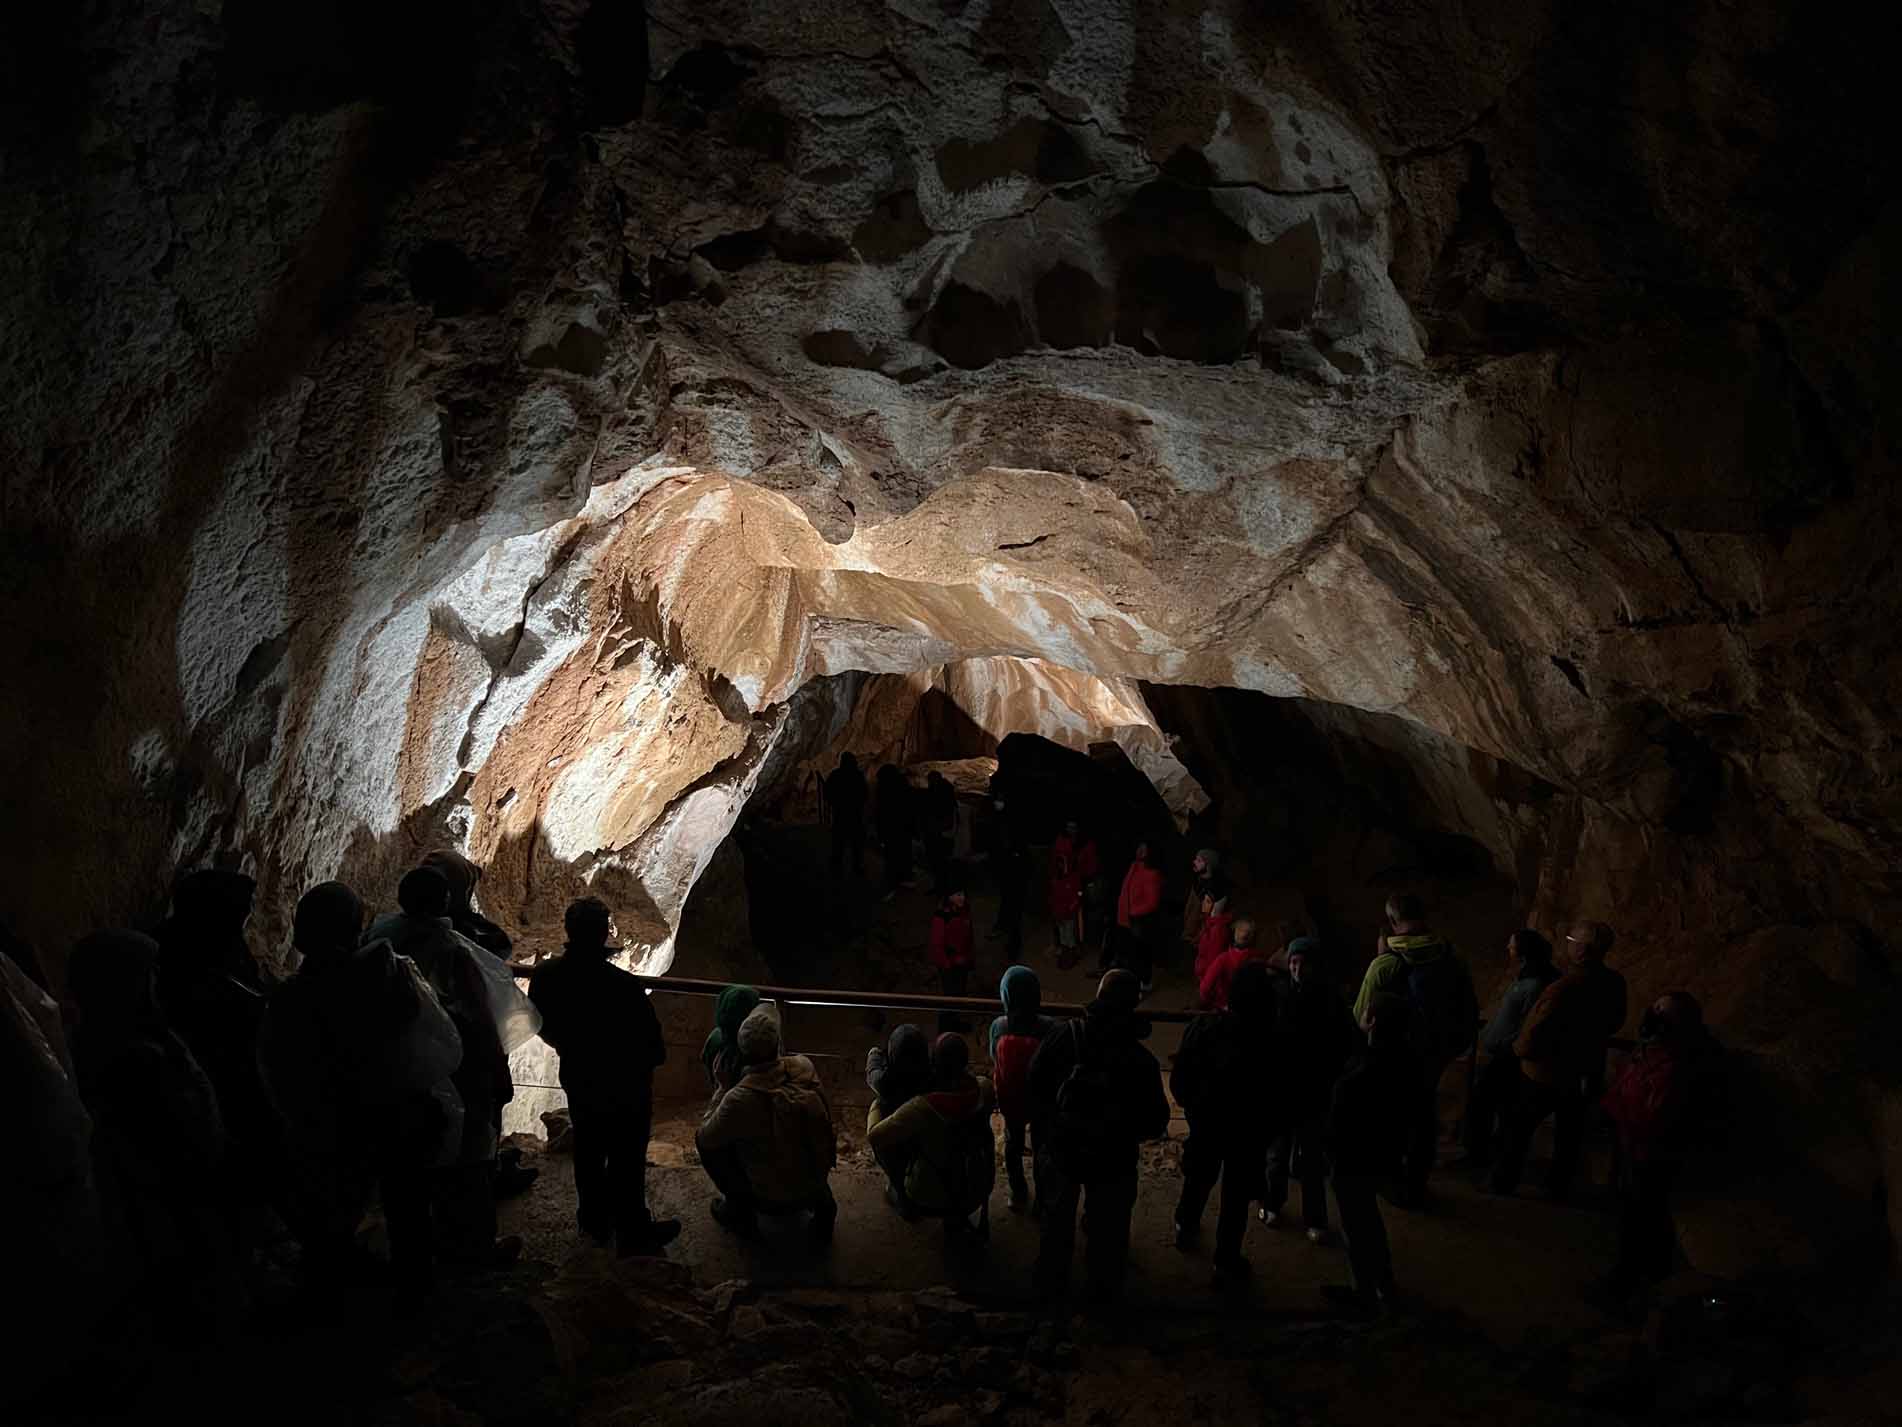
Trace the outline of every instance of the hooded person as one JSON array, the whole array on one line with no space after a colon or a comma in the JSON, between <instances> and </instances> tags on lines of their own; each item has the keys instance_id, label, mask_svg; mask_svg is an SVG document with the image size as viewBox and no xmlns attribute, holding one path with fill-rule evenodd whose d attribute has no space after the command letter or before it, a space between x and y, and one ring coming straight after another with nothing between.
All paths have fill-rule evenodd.
<instances>
[{"instance_id":1,"label":"hooded person","mask_svg":"<svg viewBox=\"0 0 1902 1427\"><path fill-rule=\"evenodd\" d=\"M1040 981L1033 969L1020 965L1006 969L998 989L1006 1012L992 1021L988 1037L997 1105L1005 1123L1005 1161L1009 1186L1008 1209L1017 1213L1032 1203L1023 1165L1026 1135L1032 1114L1029 1067L1045 1037L1056 1028L1056 1021L1042 1014Z\"/></svg>"},{"instance_id":2,"label":"hooded person","mask_svg":"<svg viewBox=\"0 0 1902 1427\"><path fill-rule=\"evenodd\" d=\"M1267 964L1255 960L1239 968L1231 984L1227 1010L1192 1021L1183 1037L1171 1077L1171 1092L1189 1120L1189 1136L1182 1151L1182 1188L1174 1219L1177 1248L1190 1249L1198 1238L1201 1214L1218 1179L1223 1187L1213 1264L1218 1279L1245 1278L1250 1268L1241 1251L1250 1203L1260 1196L1269 1143L1283 1127L1277 1121L1276 1003Z\"/></svg>"},{"instance_id":3,"label":"hooded person","mask_svg":"<svg viewBox=\"0 0 1902 1427\"><path fill-rule=\"evenodd\" d=\"M760 994L750 985L734 984L724 989L715 1001L714 1025L702 1046L701 1058L712 1090L717 1092L731 1087L744 1072L744 1064L740 1057L737 1041L739 1029L751 1012L761 1004Z\"/></svg>"},{"instance_id":4,"label":"hooded person","mask_svg":"<svg viewBox=\"0 0 1902 1427\"><path fill-rule=\"evenodd\" d=\"M876 796L874 814L883 859L887 900L894 897L899 889L913 889L914 790L904 772L895 765L888 763L878 769L875 785Z\"/></svg>"},{"instance_id":5,"label":"hooded person","mask_svg":"<svg viewBox=\"0 0 1902 1427\"><path fill-rule=\"evenodd\" d=\"M67 962L67 988L75 1016L71 1047L80 1096L92 1121L91 1152L106 1235L108 1266L161 1333L184 1324L231 1327L238 1294L226 1178L227 1138L213 1086L187 1046L168 1025L155 993L160 948L152 938L128 930L93 932L75 945Z\"/></svg>"},{"instance_id":6,"label":"hooded person","mask_svg":"<svg viewBox=\"0 0 1902 1427\"><path fill-rule=\"evenodd\" d=\"M1473 1047L1478 1019L1478 1002L1467 967L1451 943L1429 926L1425 902L1413 893L1395 893L1386 903L1387 932L1376 939L1376 955L1367 970L1353 1008L1356 1021L1364 1021L1376 995L1394 994L1406 1002L1408 1032L1422 1078L1413 1097L1414 1128L1407 1145L1404 1170L1393 1202L1403 1207L1424 1208L1430 1175L1436 1161L1439 1135L1438 1087L1448 1065Z\"/></svg>"},{"instance_id":7,"label":"hooded person","mask_svg":"<svg viewBox=\"0 0 1902 1427\"><path fill-rule=\"evenodd\" d=\"M453 1077L464 1106L462 1150L454 1170L445 1172L440 1189L446 1207L447 1250L451 1257L468 1264L507 1263L520 1253L520 1237L497 1240L493 1179L502 1108L513 1099L512 1073L488 973L496 966L491 955L455 931L449 912L453 893L449 880L432 867L419 867L404 875L398 888L399 911L375 919L365 937L368 942L387 940L395 952L415 963L454 1022L462 1042L463 1058ZM508 990L519 1000L511 979Z\"/></svg>"},{"instance_id":8,"label":"hooded person","mask_svg":"<svg viewBox=\"0 0 1902 1427\"><path fill-rule=\"evenodd\" d=\"M1203 919L1196 946L1194 973L1196 985L1200 987L1211 965L1232 946L1231 935L1236 919L1231 908L1231 890L1225 878L1218 875L1211 878L1202 898Z\"/></svg>"},{"instance_id":9,"label":"hooded person","mask_svg":"<svg viewBox=\"0 0 1902 1427\"><path fill-rule=\"evenodd\" d=\"M948 1233L970 1227L970 1216L977 1214L979 1234L988 1232L988 1203L995 1179L995 1149L989 1122L993 1103L990 1082L969 1072L969 1050L961 1035L944 1033L934 1043L931 1054L932 1082L928 1092L912 1097L891 1113L880 1115L876 1105L868 1125L868 1145L882 1163L888 1156L905 1161L902 1198L896 1194L893 1201L916 1212L944 1219Z\"/></svg>"},{"instance_id":10,"label":"hooded person","mask_svg":"<svg viewBox=\"0 0 1902 1427\"><path fill-rule=\"evenodd\" d=\"M1085 888L1101 875L1096 843L1085 838L1078 821L1072 817L1053 843L1048 862L1047 907L1052 923L1059 968L1066 970L1076 962L1085 933Z\"/></svg>"},{"instance_id":11,"label":"hooded person","mask_svg":"<svg viewBox=\"0 0 1902 1427\"><path fill-rule=\"evenodd\" d=\"M446 914L455 930L469 941L500 959L507 960L512 950L512 941L502 929L475 909L474 894L482 875L481 867L462 854L451 849L437 849L428 854L420 865L435 871L449 884L450 895Z\"/></svg>"},{"instance_id":12,"label":"hooded person","mask_svg":"<svg viewBox=\"0 0 1902 1427\"><path fill-rule=\"evenodd\" d=\"M828 1100L817 1072L808 1057L782 1054L779 1021L771 1007L760 1004L742 1022L734 1041L744 1072L732 1087L715 1093L695 1140L703 1166L720 1193L708 1208L720 1226L746 1238L758 1235L758 1216L811 1213L810 1234L816 1243L830 1243L838 1209L827 1180L836 1160L836 1138Z\"/></svg>"},{"instance_id":13,"label":"hooded person","mask_svg":"<svg viewBox=\"0 0 1902 1427\"><path fill-rule=\"evenodd\" d=\"M1319 938L1298 935L1287 946L1288 979L1281 988L1278 1007L1281 1050L1277 1091L1286 1112L1286 1126L1270 1146L1266 1194L1258 1217L1271 1228L1280 1222L1287 1201L1291 1180L1300 1184L1303 1221L1309 1241L1319 1245L1330 1236L1324 1132L1329 1101L1335 1082L1358 1047L1359 1035L1338 989L1327 975Z\"/></svg>"},{"instance_id":14,"label":"hooded person","mask_svg":"<svg viewBox=\"0 0 1902 1427\"><path fill-rule=\"evenodd\" d=\"M915 1024L905 1023L894 1028L885 1047L873 1046L867 1054L866 1081L875 1098L868 1112L868 1129L883 1116L891 1115L913 1097L927 1092L932 1085L931 1044L924 1031ZM874 1156L888 1177L890 1196L901 1213L909 1218L914 1212L905 1198L905 1179L909 1156L895 1152L887 1154L874 1150Z\"/></svg>"},{"instance_id":15,"label":"hooded person","mask_svg":"<svg viewBox=\"0 0 1902 1427\"><path fill-rule=\"evenodd\" d=\"M305 1257L316 1286L334 1286L353 1255L355 1235L373 1186L381 1190L398 1301L415 1306L430 1284L433 1254L430 1172L457 1159L462 1141L463 1105L452 1078L464 1054L456 1027L417 968L381 940L362 944L363 907L352 889L336 881L311 888L296 905L292 942L303 958L295 974L271 993L260 1038L260 1059L269 1093L286 1125L289 1147L320 1210L320 1232Z\"/></svg>"},{"instance_id":16,"label":"hooded person","mask_svg":"<svg viewBox=\"0 0 1902 1427\"><path fill-rule=\"evenodd\" d=\"M1041 1191L1040 1246L1035 1278L1040 1293L1057 1296L1069 1280L1079 1202L1086 1204L1090 1222L1087 1263L1092 1296L1101 1304L1118 1298L1126 1275L1130 1224L1137 1188L1138 1145L1167 1133L1170 1111L1156 1058L1142 1045L1150 1026L1137 1012L1142 986L1133 973L1119 968L1104 975L1083 1019L1071 1020L1046 1035L1030 1065L1030 1094Z\"/></svg>"}]
</instances>

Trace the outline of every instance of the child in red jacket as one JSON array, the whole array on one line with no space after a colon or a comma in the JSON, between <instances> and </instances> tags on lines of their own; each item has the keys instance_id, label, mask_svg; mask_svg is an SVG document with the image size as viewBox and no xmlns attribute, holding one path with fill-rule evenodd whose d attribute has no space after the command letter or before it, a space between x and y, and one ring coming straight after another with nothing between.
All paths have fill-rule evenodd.
<instances>
[{"instance_id":1,"label":"child in red jacket","mask_svg":"<svg viewBox=\"0 0 1902 1427\"><path fill-rule=\"evenodd\" d=\"M933 917L930 929L929 951L932 963L939 973L941 994L948 996L962 996L966 994L970 974L974 968L973 931L966 894L961 889L948 892Z\"/></svg>"}]
</instances>

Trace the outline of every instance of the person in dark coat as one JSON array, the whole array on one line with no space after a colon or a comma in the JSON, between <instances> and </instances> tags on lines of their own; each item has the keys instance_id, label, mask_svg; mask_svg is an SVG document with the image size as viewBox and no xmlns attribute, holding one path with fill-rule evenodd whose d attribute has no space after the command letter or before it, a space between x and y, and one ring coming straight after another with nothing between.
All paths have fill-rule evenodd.
<instances>
[{"instance_id":1,"label":"person in dark coat","mask_svg":"<svg viewBox=\"0 0 1902 1427\"><path fill-rule=\"evenodd\" d=\"M885 1047L873 1046L867 1053L866 1080L875 1100L868 1113L868 1126L891 1114L915 1096L927 1093L932 1087L931 1044L923 1029L907 1022L894 1028ZM888 1197L902 1215L911 1218L915 1212L906 1197L905 1183L909 1164L909 1147L884 1151L874 1150L874 1157L889 1178Z\"/></svg>"},{"instance_id":2,"label":"person in dark coat","mask_svg":"<svg viewBox=\"0 0 1902 1427\"><path fill-rule=\"evenodd\" d=\"M1362 1021L1368 1044L1333 1088L1325 1133L1331 1179L1346 1245L1352 1284L1323 1288L1328 1299L1358 1308L1384 1308L1391 1299L1394 1283L1390 1245L1378 1204L1378 1188L1399 1171L1416 1115L1417 1088L1423 1073L1409 1039L1410 1006L1394 993L1380 992L1370 997Z\"/></svg>"},{"instance_id":3,"label":"person in dark coat","mask_svg":"<svg viewBox=\"0 0 1902 1427\"><path fill-rule=\"evenodd\" d=\"M260 1058L271 1099L286 1123L288 1142L313 1199L322 1207L321 1234L305 1255L312 1286L320 1291L340 1288L354 1255L354 1239L373 1185L381 1190L398 1305L414 1309L430 1288L434 1253L431 1213L431 1172L459 1157L463 1109L452 1078L462 1058L460 1035L420 972L382 940L359 945L364 916L361 902L349 887L332 881L310 889L297 905L292 940L304 959L294 975L271 994L260 1038Z\"/></svg>"},{"instance_id":4,"label":"person in dark coat","mask_svg":"<svg viewBox=\"0 0 1902 1427\"><path fill-rule=\"evenodd\" d=\"M268 1203L301 1239L302 1207L283 1148L281 1126L266 1094L257 1059L258 1034L264 1015L267 986L243 933L252 908L256 882L241 873L203 868L185 875L174 885L172 914L159 926L155 938L159 947L157 994L167 1020L212 1082L230 1144L231 1166L239 1194L246 1203Z\"/></svg>"},{"instance_id":5,"label":"person in dark coat","mask_svg":"<svg viewBox=\"0 0 1902 1427\"><path fill-rule=\"evenodd\" d=\"M1245 1278L1251 1269L1241 1251L1250 1203L1260 1195L1269 1143L1277 1128L1275 999L1267 966L1258 960L1242 967L1232 980L1227 1010L1192 1021L1184 1035L1171 1078L1171 1091L1188 1118L1190 1132L1182 1150L1182 1191L1173 1217L1177 1248L1190 1249L1198 1239L1202 1212L1218 1178L1223 1186L1213 1264L1218 1279Z\"/></svg>"},{"instance_id":6,"label":"person in dark coat","mask_svg":"<svg viewBox=\"0 0 1902 1427\"><path fill-rule=\"evenodd\" d=\"M1260 1211L1261 1222L1271 1227L1282 1219L1292 1179L1300 1184L1303 1225L1310 1241L1321 1245L1330 1235L1325 1128L1333 1088L1360 1040L1342 996L1326 975L1319 940L1305 936L1292 939L1287 946L1288 979L1280 988L1279 1008L1283 1055L1279 1057L1280 1084L1274 1089L1286 1108L1287 1125L1270 1147L1266 1196Z\"/></svg>"},{"instance_id":7,"label":"person in dark coat","mask_svg":"<svg viewBox=\"0 0 1902 1427\"><path fill-rule=\"evenodd\" d=\"M572 902L565 912L566 944L562 955L535 967L528 993L543 1017L541 1035L560 1056L559 1079L569 1101L579 1225L582 1232L602 1243L612 1239L620 1256L653 1254L680 1234L679 1219L654 1219L647 1204L645 1170L653 1113L653 1075L667 1057L660 1024L640 979L612 963L609 908L592 896Z\"/></svg>"},{"instance_id":8,"label":"person in dark coat","mask_svg":"<svg viewBox=\"0 0 1902 1427\"><path fill-rule=\"evenodd\" d=\"M1502 1131L1523 1090L1519 1062L1513 1046L1529 1012L1545 990L1558 977L1550 941L1533 929L1521 929L1508 937L1507 960L1514 976L1480 1038L1480 1049L1488 1058L1475 1076L1465 1117L1464 1140L1468 1163L1476 1168L1491 1164Z\"/></svg>"},{"instance_id":9,"label":"person in dark coat","mask_svg":"<svg viewBox=\"0 0 1902 1427\"><path fill-rule=\"evenodd\" d=\"M942 895L948 889L951 877L951 856L957 812L957 798L954 788L941 772L934 770L928 776L920 807L921 830L925 845L934 895Z\"/></svg>"},{"instance_id":10,"label":"person in dark coat","mask_svg":"<svg viewBox=\"0 0 1902 1427\"><path fill-rule=\"evenodd\" d=\"M1024 919L1031 875L1031 866L1026 831L1022 822L1022 809L1015 802L1011 786L999 776L991 783L992 811L990 822L990 863L997 881L999 901L996 921L987 938L1002 941L1005 960L1015 963L1022 955Z\"/></svg>"},{"instance_id":11,"label":"person in dark coat","mask_svg":"<svg viewBox=\"0 0 1902 1427\"><path fill-rule=\"evenodd\" d=\"M867 782L854 755L848 752L841 755L837 768L824 780L825 801L831 818L831 870L835 876L846 866L848 858L853 875L863 876L864 869L865 829L865 809L868 796Z\"/></svg>"},{"instance_id":12,"label":"person in dark coat","mask_svg":"<svg viewBox=\"0 0 1902 1427\"><path fill-rule=\"evenodd\" d=\"M75 1013L72 1052L80 1095L93 1122L91 1148L110 1262L133 1301L150 1313L154 1328L169 1339L174 1329L197 1335L232 1326L238 1297L230 1209L225 1128L211 1081L164 1017L155 992L159 949L152 938L128 930L96 931L75 944L67 964L67 987Z\"/></svg>"},{"instance_id":13,"label":"person in dark coat","mask_svg":"<svg viewBox=\"0 0 1902 1427\"><path fill-rule=\"evenodd\" d=\"M1030 1065L1033 1130L1042 1194L1041 1239L1035 1279L1040 1292L1056 1297L1069 1282L1079 1201L1086 1203L1089 1220L1087 1264L1093 1302L1105 1305L1120 1296L1127 1266L1131 1214L1136 1198L1139 1143L1166 1135L1170 1113L1156 1058L1141 1044L1150 1027L1137 1013L1142 988L1133 974L1120 968L1105 974L1084 1018L1069 1021L1046 1036Z\"/></svg>"},{"instance_id":14,"label":"person in dark coat","mask_svg":"<svg viewBox=\"0 0 1902 1427\"><path fill-rule=\"evenodd\" d=\"M894 897L898 890L914 888L916 883L913 877L914 792L904 772L895 765L887 763L877 773L875 819L879 837L887 899Z\"/></svg>"}]
</instances>

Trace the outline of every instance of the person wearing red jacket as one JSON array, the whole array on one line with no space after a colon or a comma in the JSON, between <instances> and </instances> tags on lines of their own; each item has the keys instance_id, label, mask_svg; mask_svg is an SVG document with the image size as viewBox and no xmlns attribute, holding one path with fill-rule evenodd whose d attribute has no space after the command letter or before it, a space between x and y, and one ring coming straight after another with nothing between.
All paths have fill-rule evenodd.
<instances>
[{"instance_id":1,"label":"person wearing red jacket","mask_svg":"<svg viewBox=\"0 0 1902 1427\"><path fill-rule=\"evenodd\" d=\"M1198 935L1197 948L1194 964L1194 975L1198 988L1214 961L1230 949L1232 929L1235 919L1230 907L1230 890L1225 880L1218 875L1203 896L1202 929Z\"/></svg>"},{"instance_id":2,"label":"person wearing red jacket","mask_svg":"<svg viewBox=\"0 0 1902 1427\"><path fill-rule=\"evenodd\" d=\"M1242 919L1234 921L1230 934L1232 945L1211 961L1198 983L1203 1009L1218 1011L1229 1009L1229 990L1235 974L1244 963L1253 960L1266 960L1265 954L1255 946L1256 927L1252 920Z\"/></svg>"},{"instance_id":3,"label":"person wearing red jacket","mask_svg":"<svg viewBox=\"0 0 1902 1427\"><path fill-rule=\"evenodd\" d=\"M974 968L973 933L967 898L964 890L954 889L946 895L932 918L930 929L929 952L932 963L939 973L941 993L947 996L962 996L966 994L969 977Z\"/></svg>"},{"instance_id":4,"label":"person wearing red jacket","mask_svg":"<svg viewBox=\"0 0 1902 1427\"><path fill-rule=\"evenodd\" d=\"M1641 1290L1664 1280L1673 1271L1677 1238L1669 1204L1670 1192L1686 1156L1698 1113L1703 1109L1713 1056L1700 1005L1692 995L1679 991L1661 996L1640 1018L1640 1046L1601 1101L1617 1132L1621 1166L1620 1254L1610 1276L1597 1286L1595 1296L1622 1314Z\"/></svg>"},{"instance_id":5,"label":"person wearing red jacket","mask_svg":"<svg viewBox=\"0 0 1902 1427\"><path fill-rule=\"evenodd\" d=\"M1050 853L1047 897L1059 967L1066 970L1076 963L1082 935L1083 895L1085 884L1099 875L1099 861L1095 842L1082 837L1077 820L1066 822L1064 832L1055 840Z\"/></svg>"},{"instance_id":6,"label":"person wearing red jacket","mask_svg":"<svg viewBox=\"0 0 1902 1427\"><path fill-rule=\"evenodd\" d=\"M1114 962L1137 975L1143 995L1147 995L1152 987L1154 954L1159 931L1164 882L1162 871L1151 865L1149 843L1138 843L1118 899Z\"/></svg>"}]
</instances>

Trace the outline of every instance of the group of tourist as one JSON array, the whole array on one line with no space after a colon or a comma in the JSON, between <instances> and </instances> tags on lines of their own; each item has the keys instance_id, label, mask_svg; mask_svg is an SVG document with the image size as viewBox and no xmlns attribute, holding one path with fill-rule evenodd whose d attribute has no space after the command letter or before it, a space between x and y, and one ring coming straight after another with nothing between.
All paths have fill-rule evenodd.
<instances>
[{"instance_id":1,"label":"group of tourist","mask_svg":"<svg viewBox=\"0 0 1902 1427\"><path fill-rule=\"evenodd\" d=\"M394 1303L420 1306L443 1261L479 1269L509 1262L521 1243L496 1236L497 1134L512 1089L508 1053L538 1031L557 1050L571 1117L580 1231L626 1255L659 1253L682 1227L650 1213L645 1185L655 1074L667 1051L643 981L614 964L609 908L589 897L567 908L563 953L534 967L525 997L506 961L508 939L474 910L475 866L445 851L401 877L394 910L369 922L357 893L336 881L311 888L294 912L295 972L279 983L262 973L244 938L254 886L236 873L189 874L156 936L113 930L82 938L67 961L65 1015L8 961L0 969L50 1063L69 1067L90 1135L91 1183L136 1292L174 1304L230 1275L246 1213L267 1207L299 1238L313 1291L336 1290L365 1271L356 1236L374 1194L387 1222ZM1188 1122L1174 1222L1177 1246L1195 1249L1207 1200L1221 1189L1211 1265L1219 1281L1245 1279L1248 1215L1279 1225L1296 1184L1308 1239L1328 1243L1337 1215L1352 1281L1330 1292L1362 1308L1385 1303L1395 1279L1379 1202L1423 1206L1439 1145L1439 1087L1450 1064L1474 1051L1479 1012L1469 969L1414 895L1396 895L1354 1001L1340 995L1314 935L1263 947L1211 851L1196 855L1180 930L1206 1009L1185 1032L1168 1083ZM1038 1288L1057 1295L1069 1279L1080 1207L1092 1299L1113 1300L1125 1276L1141 1144L1166 1136L1171 1112L1142 1007L1162 931L1163 879L1140 844L1110 916L1093 929L1086 908L1103 861L1073 821L1053 849L1048 893L1058 966L1072 965L1097 930L1106 966L1082 1017L1051 1018L1033 968L1010 964L979 1057L958 1029L899 1025L867 1058L867 1140L900 1216L938 1219L956 1236L985 1237L996 1176L993 1116L1002 1118L1008 1208L1039 1220ZM1536 1129L1550 1117L1557 1141L1546 1192L1562 1200L1573 1186L1588 1119L1600 1105L1617 1132L1624 1202L1620 1256L1603 1289L1621 1301L1669 1272L1674 1241L1668 1201L1710 1058L1696 1000L1672 992L1643 1014L1637 1051L1605 1088L1606 1042L1625 1022L1625 981L1605 964L1611 929L1585 922L1565 933L1565 957L1529 928L1507 941L1514 978L1476 1042L1485 1055L1465 1111L1465 1155L1501 1194L1515 1191ZM718 1225L751 1237L763 1216L806 1214L817 1242L835 1233L836 1124L824 1085L809 1058L786 1052L776 1008L739 985L721 995L702 1057L712 1097L696 1139ZM969 904L946 870L929 942L943 992L964 995L975 966Z\"/></svg>"}]
</instances>

